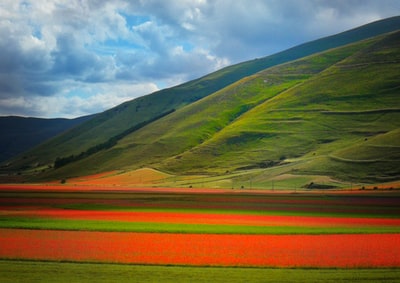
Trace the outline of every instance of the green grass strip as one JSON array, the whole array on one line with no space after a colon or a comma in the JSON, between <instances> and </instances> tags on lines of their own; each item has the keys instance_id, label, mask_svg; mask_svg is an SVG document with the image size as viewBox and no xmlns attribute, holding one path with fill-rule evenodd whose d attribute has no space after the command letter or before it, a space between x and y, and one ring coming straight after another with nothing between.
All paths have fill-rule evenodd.
<instances>
[{"instance_id":1,"label":"green grass strip","mask_svg":"<svg viewBox=\"0 0 400 283\"><path fill-rule=\"evenodd\" d=\"M360 234L383 233L400 233L400 227L382 226L376 227L372 226L364 227L310 227L288 226L255 226L233 225L192 224L162 223L136 222L110 221L78 220L45 219L37 218L26 218L14 217L6 218L2 217L0 220L0 228L29 229L56 230L93 231L134 232L149 233L190 233L213 234Z\"/></svg>"},{"instance_id":2,"label":"green grass strip","mask_svg":"<svg viewBox=\"0 0 400 283\"><path fill-rule=\"evenodd\" d=\"M263 215L296 216L310 216L317 217L315 216L328 217L349 217L372 218L399 218L398 214L385 213L386 208L382 208L377 212L357 212L356 207L352 207L355 211L350 212L342 211L331 211L327 212L321 211L316 211L316 209L309 211L301 211L302 207L297 210L284 210L291 205L284 205L283 207L275 206L275 208L270 210L252 208L246 209L213 208L181 208L159 207L154 208L142 207L127 207L104 204L72 204L70 205L55 205L54 207L65 209L79 210L110 211L137 212L161 212L184 213L202 213L223 214L246 215ZM361 211L364 208L360 208Z\"/></svg>"},{"instance_id":3,"label":"green grass strip","mask_svg":"<svg viewBox=\"0 0 400 283\"><path fill-rule=\"evenodd\" d=\"M0 260L0 277L2 283L27 282L56 282L60 283L81 282L152 282L232 282L305 282L309 283L316 282L359 282L363 283L376 282L400 282L400 269L396 268L386 269L331 269L289 268L257 268L235 267L207 267L173 266L129 265L101 263L52 262L42 261L26 261Z\"/></svg>"}]
</instances>

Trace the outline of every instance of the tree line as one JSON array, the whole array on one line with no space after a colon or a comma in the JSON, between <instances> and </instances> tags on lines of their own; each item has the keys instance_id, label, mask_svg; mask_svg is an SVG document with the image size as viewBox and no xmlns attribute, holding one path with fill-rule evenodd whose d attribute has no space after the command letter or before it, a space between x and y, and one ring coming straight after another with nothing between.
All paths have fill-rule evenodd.
<instances>
[{"instance_id":1,"label":"tree line","mask_svg":"<svg viewBox=\"0 0 400 283\"><path fill-rule=\"evenodd\" d=\"M80 153L79 155L71 155L67 157L57 157L54 163L54 168L56 169L64 166L70 163L80 160L96 153L102 150L108 149L116 145L119 140L128 135L159 119L175 111L175 108L165 112L148 120L141 122L114 136L110 138L104 142L91 147L85 151Z\"/></svg>"}]
</instances>

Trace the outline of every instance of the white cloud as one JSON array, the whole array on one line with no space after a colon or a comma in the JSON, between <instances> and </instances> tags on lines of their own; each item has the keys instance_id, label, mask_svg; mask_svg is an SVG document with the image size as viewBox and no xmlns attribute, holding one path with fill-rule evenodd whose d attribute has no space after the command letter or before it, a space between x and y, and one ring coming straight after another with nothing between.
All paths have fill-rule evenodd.
<instances>
[{"instance_id":1,"label":"white cloud","mask_svg":"<svg viewBox=\"0 0 400 283\"><path fill-rule=\"evenodd\" d=\"M171 86L203 75L230 64L271 54L304 42L351 28L379 19L400 14L400 2L396 0L375 1L367 0L332 1L328 0L255 0L250 1L218 0L176 0L172 1L156 0L137 1L117 0L113 1L99 0L3 0L0 4L0 82L0 115L14 114L47 117L63 116L68 117L101 111L129 99L154 91L157 86Z\"/></svg>"},{"instance_id":2,"label":"white cloud","mask_svg":"<svg viewBox=\"0 0 400 283\"><path fill-rule=\"evenodd\" d=\"M93 113L97 113L118 105L133 98L160 90L155 84L149 83L136 84L126 83L120 83L115 85L106 83L101 83L93 85L81 85L77 86L72 82L69 87L65 89L57 95L45 97L43 96L29 96L11 97L0 99L0 104L5 115L38 116L43 113L46 113L45 117L62 117L71 118L85 115Z\"/></svg>"}]
</instances>

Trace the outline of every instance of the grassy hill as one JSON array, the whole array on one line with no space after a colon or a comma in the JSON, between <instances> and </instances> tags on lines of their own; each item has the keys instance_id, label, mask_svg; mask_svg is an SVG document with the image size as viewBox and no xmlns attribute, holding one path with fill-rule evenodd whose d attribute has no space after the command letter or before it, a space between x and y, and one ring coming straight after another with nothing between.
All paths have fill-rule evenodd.
<instances>
[{"instance_id":1,"label":"grassy hill","mask_svg":"<svg viewBox=\"0 0 400 283\"><path fill-rule=\"evenodd\" d=\"M260 186L281 176L304 185L310 180L325 178L353 182L372 182L398 180L400 176L400 103L398 97L400 86L400 31L312 55L294 61L269 68L240 80L204 98L159 119L123 137L113 146L48 173L47 178L55 178L115 170L129 171L148 166L173 174L225 175L238 182L250 179Z\"/></svg>"},{"instance_id":2,"label":"grassy hill","mask_svg":"<svg viewBox=\"0 0 400 283\"><path fill-rule=\"evenodd\" d=\"M25 151L45 141L54 136L64 132L71 128L76 126L94 117L91 115L72 119L64 119L60 118L56 119L51 119L31 118L12 116L0 117L0 162L4 161Z\"/></svg>"},{"instance_id":3,"label":"grassy hill","mask_svg":"<svg viewBox=\"0 0 400 283\"><path fill-rule=\"evenodd\" d=\"M270 56L230 66L203 77L175 87L159 91L149 95L132 100L99 114L88 122L84 123L68 132L56 137L25 153L12 159L8 171L17 171L23 168L39 166L51 165L57 157L62 157L79 154L99 144L105 143L112 137L119 135L136 126L153 120L161 114L170 112L174 109L179 109L203 98L241 79L254 74L269 67L301 58L308 55L374 36L400 28L400 17L395 17L376 22L342 33L303 44Z\"/></svg>"},{"instance_id":4,"label":"grassy hill","mask_svg":"<svg viewBox=\"0 0 400 283\"><path fill-rule=\"evenodd\" d=\"M398 17L353 30L342 34L303 45L272 56L235 65L177 87L164 90L123 104L98 115L91 120L25 154L23 158L16 158L8 169L17 170L35 163L43 166L30 167L30 171L44 169L44 173L39 174L38 179L53 179L84 175L116 170L129 171L144 167L150 167L176 175L198 174L218 177L221 182L230 185L247 179L265 187L270 181L289 180L297 186L313 180L334 180L365 182L400 180L399 148L400 108L398 94L400 87L400 32L395 32L355 42L354 38L368 38L372 30L379 35L377 27L389 22L400 25ZM45 169L58 157L65 158L73 154L74 158L56 169ZM347 40L354 43L342 46Z\"/></svg>"}]
</instances>

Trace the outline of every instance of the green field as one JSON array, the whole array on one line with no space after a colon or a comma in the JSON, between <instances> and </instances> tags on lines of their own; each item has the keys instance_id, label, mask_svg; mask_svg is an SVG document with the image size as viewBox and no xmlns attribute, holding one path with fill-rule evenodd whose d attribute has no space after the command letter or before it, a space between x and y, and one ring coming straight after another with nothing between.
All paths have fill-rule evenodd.
<instances>
[{"instance_id":1,"label":"green field","mask_svg":"<svg viewBox=\"0 0 400 283\"><path fill-rule=\"evenodd\" d=\"M172 233L221 234L274 234L278 235L297 234L368 234L391 233L400 233L400 227L372 227L316 227L282 226L252 226L230 225L192 224L157 223L112 221L99 221L54 219L36 218L26 218L16 217L14 218L0 217L0 228L35 229L51 230L98 231L129 232Z\"/></svg>"},{"instance_id":2,"label":"green field","mask_svg":"<svg viewBox=\"0 0 400 283\"><path fill-rule=\"evenodd\" d=\"M84 263L56 262L34 261L20 261L0 260L0 274L1 282L5 283L26 282L56 282L60 283L81 282L228 282L302 282L307 283L318 282L400 282L400 269L313 269L249 268L200 267L162 266L154 266Z\"/></svg>"}]
</instances>

